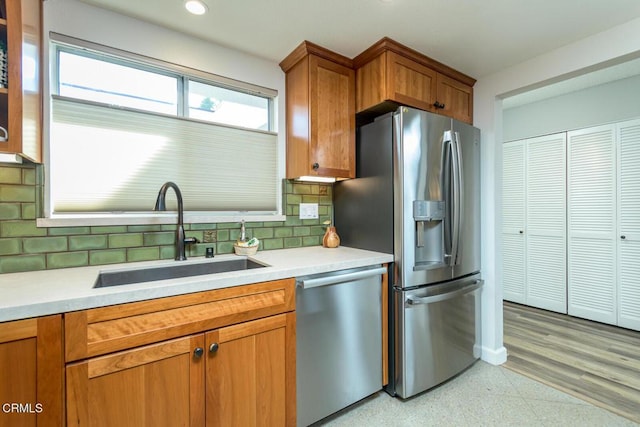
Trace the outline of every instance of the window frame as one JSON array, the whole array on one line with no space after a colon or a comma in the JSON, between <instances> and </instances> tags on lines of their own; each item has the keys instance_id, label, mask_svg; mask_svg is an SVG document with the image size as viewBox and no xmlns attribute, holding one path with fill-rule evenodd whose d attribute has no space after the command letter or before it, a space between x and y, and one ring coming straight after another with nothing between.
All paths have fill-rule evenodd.
<instances>
[{"instance_id":1,"label":"window frame","mask_svg":"<svg viewBox=\"0 0 640 427\"><path fill-rule=\"evenodd\" d=\"M276 134L278 92L275 90L145 56L51 32L49 40L49 68L50 72L49 91L45 96L50 110L53 97L59 96L59 55L61 51L97 59L177 78L178 111L176 115L166 114L126 107L114 107L121 109L139 111L149 114L171 117L218 126L227 126L264 133L264 130L241 127L188 117L189 110L188 95L190 81L216 86L265 98L268 102L268 133ZM38 226L53 227L59 226L163 224L175 223L176 212L125 212L103 213L82 212L65 214L53 213L50 186L44 185L44 216L37 219ZM252 221L284 221L286 217L283 211L284 187L276 184L276 212L234 211L184 211L184 223L201 223L236 222L245 219ZM280 182L284 179L284 168L279 157L276 174ZM46 153L51 142L47 130L43 144ZM45 167L46 181L50 182L47 168ZM80 102L95 102L76 98L72 98ZM47 154L45 163L49 164L50 159Z\"/></svg>"}]
</instances>

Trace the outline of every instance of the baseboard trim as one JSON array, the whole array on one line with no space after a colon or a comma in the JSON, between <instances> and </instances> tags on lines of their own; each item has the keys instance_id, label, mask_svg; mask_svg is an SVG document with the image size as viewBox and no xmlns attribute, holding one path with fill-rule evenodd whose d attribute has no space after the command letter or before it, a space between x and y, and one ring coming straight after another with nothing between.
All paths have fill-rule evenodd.
<instances>
[{"instance_id":1,"label":"baseboard trim","mask_svg":"<svg viewBox=\"0 0 640 427\"><path fill-rule=\"evenodd\" d=\"M493 365L501 365L507 361L507 349L503 346L497 349L493 349L485 347L482 347L481 359L486 362Z\"/></svg>"}]
</instances>

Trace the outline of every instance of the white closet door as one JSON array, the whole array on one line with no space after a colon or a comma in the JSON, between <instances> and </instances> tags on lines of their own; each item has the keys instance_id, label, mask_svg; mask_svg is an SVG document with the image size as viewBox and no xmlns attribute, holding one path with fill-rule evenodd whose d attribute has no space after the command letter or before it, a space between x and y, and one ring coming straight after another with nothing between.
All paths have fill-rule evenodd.
<instances>
[{"instance_id":1,"label":"white closet door","mask_svg":"<svg viewBox=\"0 0 640 427\"><path fill-rule=\"evenodd\" d=\"M618 325L624 327L640 330L640 119L618 124L618 131L618 245Z\"/></svg>"},{"instance_id":2,"label":"white closet door","mask_svg":"<svg viewBox=\"0 0 640 427\"><path fill-rule=\"evenodd\" d=\"M527 140L526 195L526 259L527 305L563 313L567 313L566 249L566 133L561 133Z\"/></svg>"},{"instance_id":3,"label":"white closet door","mask_svg":"<svg viewBox=\"0 0 640 427\"><path fill-rule=\"evenodd\" d=\"M503 230L502 234L503 242L503 299L519 303L526 303L525 239L524 235L525 227L525 205L526 201L525 194L525 141L518 141L503 144Z\"/></svg>"},{"instance_id":4,"label":"white closet door","mask_svg":"<svg viewBox=\"0 0 640 427\"><path fill-rule=\"evenodd\" d=\"M614 325L617 321L616 268L616 219L615 126L609 125L568 132L568 314Z\"/></svg>"}]
</instances>

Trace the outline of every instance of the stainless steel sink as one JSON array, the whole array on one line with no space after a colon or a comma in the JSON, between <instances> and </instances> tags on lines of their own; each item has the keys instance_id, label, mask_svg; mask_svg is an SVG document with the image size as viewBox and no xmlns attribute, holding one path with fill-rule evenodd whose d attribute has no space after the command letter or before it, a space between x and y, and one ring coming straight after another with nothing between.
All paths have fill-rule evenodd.
<instances>
[{"instance_id":1,"label":"stainless steel sink","mask_svg":"<svg viewBox=\"0 0 640 427\"><path fill-rule=\"evenodd\" d=\"M265 266L254 261L244 258L239 258L222 261L216 261L201 263L179 263L158 267L153 267L118 271L104 272L99 274L93 288L123 285L144 282L212 274L225 272L260 268Z\"/></svg>"}]
</instances>

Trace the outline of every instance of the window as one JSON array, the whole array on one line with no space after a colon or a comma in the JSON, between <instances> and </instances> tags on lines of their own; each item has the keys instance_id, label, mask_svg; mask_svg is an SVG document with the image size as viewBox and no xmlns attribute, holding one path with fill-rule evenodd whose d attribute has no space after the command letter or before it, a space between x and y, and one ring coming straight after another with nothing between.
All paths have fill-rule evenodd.
<instances>
[{"instance_id":1,"label":"window","mask_svg":"<svg viewBox=\"0 0 640 427\"><path fill-rule=\"evenodd\" d=\"M273 132L275 91L192 70L110 49L106 51L86 43L70 44L65 36L53 45L51 119L49 141L49 213L52 218L68 215L95 216L123 216L143 213L150 215L158 191L164 182L173 181L181 188L185 211L208 213L222 216L281 215L281 178L278 174L277 135Z\"/></svg>"},{"instance_id":2,"label":"window","mask_svg":"<svg viewBox=\"0 0 640 427\"><path fill-rule=\"evenodd\" d=\"M128 65L116 63L72 51L66 51L59 47L58 58L58 82L57 93L62 96L98 102L105 104L138 109L153 112L178 115L178 77L140 69Z\"/></svg>"},{"instance_id":3,"label":"window","mask_svg":"<svg viewBox=\"0 0 640 427\"><path fill-rule=\"evenodd\" d=\"M188 85L189 109L187 114L190 118L238 126L248 127L252 129L270 130L269 109L269 99L208 84L189 80Z\"/></svg>"}]
</instances>

